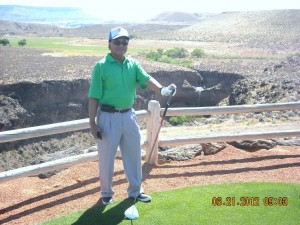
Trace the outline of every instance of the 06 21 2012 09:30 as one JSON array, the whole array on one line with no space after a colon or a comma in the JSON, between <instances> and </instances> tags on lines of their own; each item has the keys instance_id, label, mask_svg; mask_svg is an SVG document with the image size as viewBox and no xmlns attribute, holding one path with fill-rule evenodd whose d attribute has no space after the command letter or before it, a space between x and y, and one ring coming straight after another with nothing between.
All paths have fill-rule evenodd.
<instances>
[{"instance_id":1,"label":"06 21 2012 09:30","mask_svg":"<svg viewBox=\"0 0 300 225\"><path fill-rule=\"evenodd\" d=\"M258 197L238 197L240 198L234 197L224 197L226 198L220 197L213 197L212 200L212 205L215 206L260 206L260 198ZM263 205L266 206L287 206L288 204L288 198L286 197L265 197L263 200Z\"/></svg>"}]
</instances>

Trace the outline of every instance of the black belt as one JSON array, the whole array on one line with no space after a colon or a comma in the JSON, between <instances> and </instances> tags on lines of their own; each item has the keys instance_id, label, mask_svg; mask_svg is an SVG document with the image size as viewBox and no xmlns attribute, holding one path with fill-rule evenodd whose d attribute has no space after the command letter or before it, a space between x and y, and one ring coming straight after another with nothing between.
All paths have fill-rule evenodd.
<instances>
[{"instance_id":1,"label":"black belt","mask_svg":"<svg viewBox=\"0 0 300 225\"><path fill-rule=\"evenodd\" d=\"M102 110L100 111L111 113L119 112L117 113L123 113L127 112L131 110L131 108L121 109L115 109L115 107L113 106L102 104L100 108Z\"/></svg>"}]
</instances>

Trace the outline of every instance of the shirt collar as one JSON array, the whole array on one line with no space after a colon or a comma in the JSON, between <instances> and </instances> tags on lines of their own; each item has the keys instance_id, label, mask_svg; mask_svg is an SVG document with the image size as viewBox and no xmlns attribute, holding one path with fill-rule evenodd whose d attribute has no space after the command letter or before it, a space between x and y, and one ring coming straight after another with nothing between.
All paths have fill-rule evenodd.
<instances>
[{"instance_id":1,"label":"shirt collar","mask_svg":"<svg viewBox=\"0 0 300 225\"><path fill-rule=\"evenodd\" d=\"M110 54L112 53L108 53L106 57L107 61L111 63L114 62L119 61L115 59L114 59L112 55ZM128 60L126 56L124 56L124 63Z\"/></svg>"}]
</instances>

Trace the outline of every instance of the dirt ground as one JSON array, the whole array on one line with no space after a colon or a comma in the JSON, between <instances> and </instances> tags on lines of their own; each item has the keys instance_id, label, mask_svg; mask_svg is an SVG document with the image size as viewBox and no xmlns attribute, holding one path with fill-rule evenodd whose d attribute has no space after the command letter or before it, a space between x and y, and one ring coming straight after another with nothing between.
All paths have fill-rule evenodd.
<instances>
[{"instance_id":1,"label":"dirt ground","mask_svg":"<svg viewBox=\"0 0 300 225\"><path fill-rule=\"evenodd\" d=\"M300 183L300 146L278 146L270 150L261 150L251 153L229 146L222 151L214 155L206 156L199 156L193 159L185 161L174 161L167 163L150 167L148 165L145 174L145 179L143 186L146 192L150 194L155 192L195 185L220 184L226 182L252 182L256 181L271 182L283 182ZM1 183L0 186L1 193L0 200L0 224L13 224L32 225L59 215L69 213L76 210L85 209L92 207L96 204L100 198L100 187L98 179L98 167L97 162L88 162L64 170L58 174L48 179L40 179L36 177L27 177ZM114 186L115 194L114 199L119 200L127 197L126 194L127 183L124 175L122 163L120 159L116 159L115 167Z\"/></svg>"}]
</instances>

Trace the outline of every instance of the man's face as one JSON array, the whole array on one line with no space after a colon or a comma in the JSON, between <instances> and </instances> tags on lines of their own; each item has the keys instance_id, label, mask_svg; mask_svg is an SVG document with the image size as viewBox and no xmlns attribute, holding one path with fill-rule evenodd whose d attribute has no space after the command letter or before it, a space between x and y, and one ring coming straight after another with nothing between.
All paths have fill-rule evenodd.
<instances>
[{"instance_id":1,"label":"man's face","mask_svg":"<svg viewBox=\"0 0 300 225\"><path fill-rule=\"evenodd\" d=\"M115 39L110 42L109 43L109 48L112 54L113 55L124 56L126 54L128 47L129 39L125 37L120 37L116 39Z\"/></svg>"}]
</instances>

